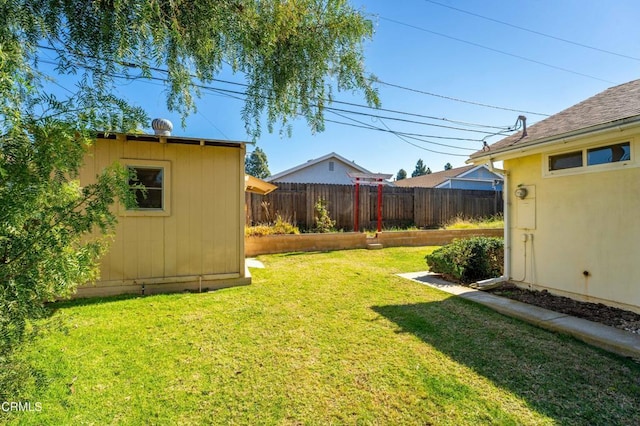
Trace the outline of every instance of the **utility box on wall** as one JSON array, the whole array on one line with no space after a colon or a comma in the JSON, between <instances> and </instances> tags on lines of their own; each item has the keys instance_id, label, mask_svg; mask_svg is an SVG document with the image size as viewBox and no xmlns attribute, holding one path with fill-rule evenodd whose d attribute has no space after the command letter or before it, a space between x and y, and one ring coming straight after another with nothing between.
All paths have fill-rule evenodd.
<instances>
[{"instance_id":1,"label":"utility box on wall","mask_svg":"<svg viewBox=\"0 0 640 426\"><path fill-rule=\"evenodd\" d=\"M516 227L519 229L536 229L536 196L535 185L519 185L514 192L516 203Z\"/></svg>"}]
</instances>

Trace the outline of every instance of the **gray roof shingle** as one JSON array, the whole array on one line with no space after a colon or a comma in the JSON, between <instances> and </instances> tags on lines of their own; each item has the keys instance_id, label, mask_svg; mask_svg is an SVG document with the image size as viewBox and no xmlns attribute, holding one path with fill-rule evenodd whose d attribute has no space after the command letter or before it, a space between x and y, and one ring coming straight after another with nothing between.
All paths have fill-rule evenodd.
<instances>
[{"instance_id":1,"label":"gray roof shingle","mask_svg":"<svg viewBox=\"0 0 640 426\"><path fill-rule=\"evenodd\" d=\"M495 152L506 152L524 145L535 145L536 141L542 142L554 137L581 130L633 117L640 115L640 80L635 80L608 89L539 122L527 128L527 136L522 137L522 132L509 136L489 146L489 151L479 151L471 155L471 159Z\"/></svg>"},{"instance_id":2,"label":"gray roof shingle","mask_svg":"<svg viewBox=\"0 0 640 426\"><path fill-rule=\"evenodd\" d=\"M470 165L433 173L411 178L402 179L394 182L395 185L401 187L415 187L432 188L444 182L448 179L455 177L468 171L477 166L474 165Z\"/></svg>"}]
</instances>

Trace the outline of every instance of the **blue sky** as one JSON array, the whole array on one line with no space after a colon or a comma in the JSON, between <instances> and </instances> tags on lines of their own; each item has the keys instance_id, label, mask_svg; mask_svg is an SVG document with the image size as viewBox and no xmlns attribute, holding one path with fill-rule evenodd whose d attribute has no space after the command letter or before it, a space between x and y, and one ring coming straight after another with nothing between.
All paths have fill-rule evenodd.
<instances>
[{"instance_id":1,"label":"blue sky","mask_svg":"<svg viewBox=\"0 0 640 426\"><path fill-rule=\"evenodd\" d=\"M482 147L479 140L499 129L474 124L504 128L514 125L519 114L526 114L528 126L545 117L532 113L554 114L609 87L640 78L640 2L636 0L482 0L351 0L351 4L362 10L374 21L376 30L373 40L365 42L366 68L383 82L414 89L406 90L384 85L378 86L383 108L423 116L419 117L340 105L335 107L368 114L427 123L420 124L361 115L327 113L327 119L363 126L421 135L420 140L401 138L391 133L328 122L324 133L311 134L303 120L295 123L291 137L265 133L256 143L267 153L271 173L276 173L333 151L374 172L396 174L401 167L411 174L419 157L433 171L440 171L448 161L455 167L462 166L470 153ZM164 117L174 121L174 135L221 139L248 140L241 118L242 101L206 91L197 103L199 111L187 119L185 128L181 128L179 115L166 110L164 89L156 83L129 82L121 87L120 94L147 110L151 118ZM336 93L336 100L366 104L360 94ZM242 75L220 75L222 79L244 82ZM515 110L484 107L446 98L451 98ZM533 31L591 47L580 46L537 34ZM237 90L235 86L215 85L221 88ZM456 127L466 130L444 128L433 125ZM500 139L487 138L489 144Z\"/></svg>"}]
</instances>

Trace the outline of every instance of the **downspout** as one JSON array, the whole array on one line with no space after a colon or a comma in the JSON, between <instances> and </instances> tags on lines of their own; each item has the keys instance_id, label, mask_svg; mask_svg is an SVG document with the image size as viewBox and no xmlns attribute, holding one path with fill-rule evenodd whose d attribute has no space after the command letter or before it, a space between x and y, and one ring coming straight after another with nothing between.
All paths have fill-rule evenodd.
<instances>
[{"instance_id":1,"label":"downspout","mask_svg":"<svg viewBox=\"0 0 640 426\"><path fill-rule=\"evenodd\" d=\"M510 223L509 194L509 172L506 170L495 168L491 159L489 162L489 169L492 171L497 171L504 175L503 190L503 206L504 228L504 248L503 271L503 276L479 281L471 286L480 289L488 289L496 287L502 283L508 281L511 275L511 238Z\"/></svg>"}]
</instances>

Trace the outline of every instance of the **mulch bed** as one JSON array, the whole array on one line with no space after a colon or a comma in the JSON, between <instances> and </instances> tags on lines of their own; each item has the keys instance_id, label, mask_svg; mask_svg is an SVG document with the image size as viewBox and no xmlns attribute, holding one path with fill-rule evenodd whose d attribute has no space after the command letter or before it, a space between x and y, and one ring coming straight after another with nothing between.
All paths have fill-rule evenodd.
<instances>
[{"instance_id":1,"label":"mulch bed","mask_svg":"<svg viewBox=\"0 0 640 426\"><path fill-rule=\"evenodd\" d=\"M640 334L640 314L622 309L612 307L599 303L581 302L567 297L552 295L547 290L537 291L519 288L510 282L503 285L503 286L486 291L493 294L562 313L600 323L637 334Z\"/></svg>"}]
</instances>

